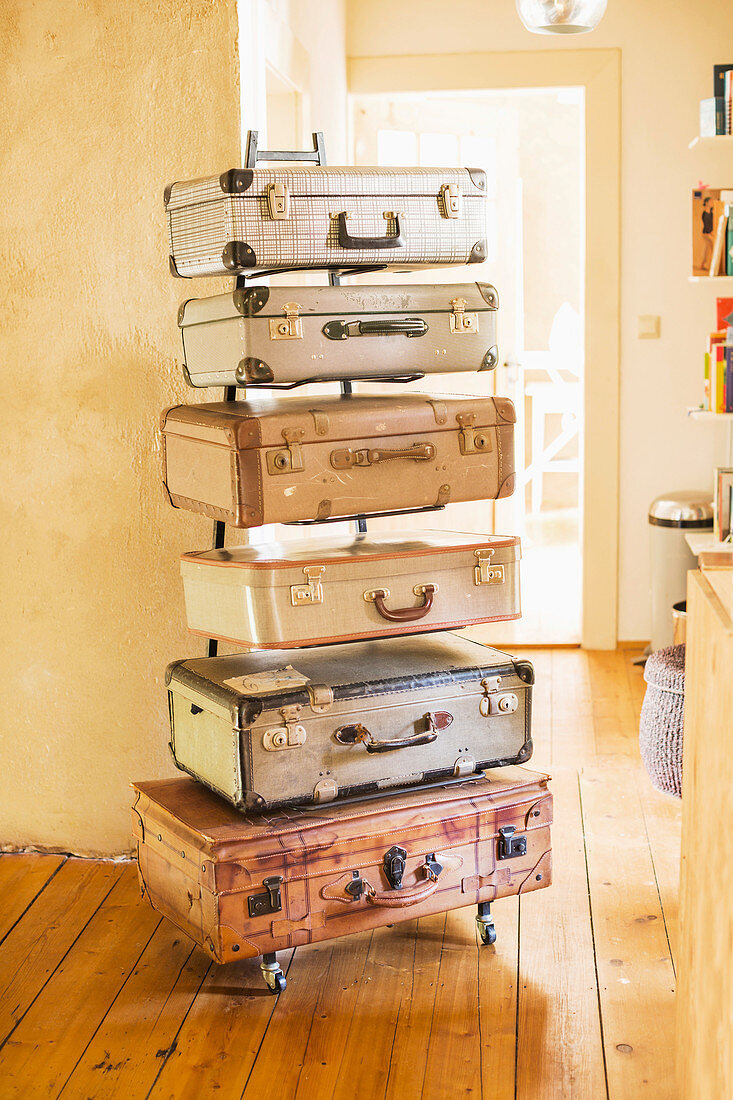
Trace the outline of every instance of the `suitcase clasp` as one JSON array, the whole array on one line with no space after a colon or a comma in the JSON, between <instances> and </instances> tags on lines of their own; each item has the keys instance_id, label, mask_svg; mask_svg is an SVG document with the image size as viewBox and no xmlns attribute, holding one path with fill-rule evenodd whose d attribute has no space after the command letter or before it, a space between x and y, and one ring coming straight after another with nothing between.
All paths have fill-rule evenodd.
<instances>
[{"instance_id":1,"label":"suitcase clasp","mask_svg":"<svg viewBox=\"0 0 733 1100\"><path fill-rule=\"evenodd\" d=\"M451 300L452 311L449 317L449 322L450 332L454 334L470 334L479 332L479 316L477 312L466 313L465 310L467 303L466 299L458 297Z\"/></svg>"},{"instance_id":2,"label":"suitcase clasp","mask_svg":"<svg viewBox=\"0 0 733 1100\"><path fill-rule=\"evenodd\" d=\"M525 855L527 851L527 838L524 836L514 836L516 826L508 825L499 828L499 836L497 850L497 860L505 860Z\"/></svg>"},{"instance_id":3,"label":"suitcase clasp","mask_svg":"<svg viewBox=\"0 0 733 1100\"><path fill-rule=\"evenodd\" d=\"M291 603L294 607L306 605L323 604L323 590L321 579L325 572L325 566L304 566L303 571L306 578L306 583L292 585L290 589Z\"/></svg>"},{"instance_id":4,"label":"suitcase clasp","mask_svg":"<svg viewBox=\"0 0 733 1100\"><path fill-rule=\"evenodd\" d=\"M395 845L386 852L383 859L383 866L385 875L392 889L399 890L402 888L402 879L405 868L407 856L407 851L402 847Z\"/></svg>"},{"instance_id":5,"label":"suitcase clasp","mask_svg":"<svg viewBox=\"0 0 733 1100\"><path fill-rule=\"evenodd\" d=\"M284 721L284 726L267 729L263 735L263 746L266 751L277 751L302 746L307 738L305 727L299 722L299 716L301 709L300 703L281 708L280 712Z\"/></svg>"},{"instance_id":6,"label":"suitcase clasp","mask_svg":"<svg viewBox=\"0 0 733 1100\"><path fill-rule=\"evenodd\" d=\"M262 881L267 892L248 896L248 915L253 918L282 910L281 885L283 881L282 876L271 876Z\"/></svg>"},{"instance_id":7,"label":"suitcase clasp","mask_svg":"<svg viewBox=\"0 0 733 1100\"><path fill-rule=\"evenodd\" d=\"M455 183L441 185L440 194L444 210L445 217L453 219L461 217L462 207L462 198L459 186Z\"/></svg>"},{"instance_id":8,"label":"suitcase clasp","mask_svg":"<svg viewBox=\"0 0 733 1100\"><path fill-rule=\"evenodd\" d=\"M484 692L479 704L480 714L484 717L513 713L519 708L519 700L517 694L513 692L499 692L501 677L495 676L480 681Z\"/></svg>"},{"instance_id":9,"label":"suitcase clasp","mask_svg":"<svg viewBox=\"0 0 733 1100\"><path fill-rule=\"evenodd\" d=\"M271 340L296 339L303 339L302 321L299 315L301 307L296 301L283 304L282 309L285 315L284 319L273 318L269 320L269 332Z\"/></svg>"},{"instance_id":10,"label":"suitcase clasp","mask_svg":"<svg viewBox=\"0 0 733 1100\"><path fill-rule=\"evenodd\" d=\"M459 447L462 455L491 452L493 448L491 429L484 427L474 427L476 413L457 414L456 419L459 425Z\"/></svg>"},{"instance_id":11,"label":"suitcase clasp","mask_svg":"<svg viewBox=\"0 0 733 1100\"><path fill-rule=\"evenodd\" d=\"M504 583L505 577L503 565L492 565L491 560L494 554L494 549L477 549L473 552L477 560L477 564L474 568L474 586L480 586L486 584L495 584Z\"/></svg>"},{"instance_id":12,"label":"suitcase clasp","mask_svg":"<svg viewBox=\"0 0 733 1100\"><path fill-rule=\"evenodd\" d=\"M266 189L266 196L270 217L274 220L288 220L290 213L290 197L288 188L286 184L282 182L273 182L268 185Z\"/></svg>"},{"instance_id":13,"label":"suitcase clasp","mask_svg":"<svg viewBox=\"0 0 733 1100\"><path fill-rule=\"evenodd\" d=\"M304 467L301 444L297 441L305 434L305 430L301 428L284 428L282 434L285 444L285 449L267 450L266 455L268 474L280 474L295 471L302 471Z\"/></svg>"}]
</instances>

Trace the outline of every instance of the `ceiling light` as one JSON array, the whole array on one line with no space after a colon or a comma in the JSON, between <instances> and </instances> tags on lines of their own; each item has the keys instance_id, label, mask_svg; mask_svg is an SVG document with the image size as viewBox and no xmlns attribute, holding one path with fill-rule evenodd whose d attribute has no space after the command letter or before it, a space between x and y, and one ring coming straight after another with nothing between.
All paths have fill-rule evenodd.
<instances>
[{"instance_id":1,"label":"ceiling light","mask_svg":"<svg viewBox=\"0 0 733 1100\"><path fill-rule=\"evenodd\" d=\"M526 28L533 33L544 34L565 34L586 33L595 29L606 10L607 0L516 0L517 11Z\"/></svg>"}]
</instances>

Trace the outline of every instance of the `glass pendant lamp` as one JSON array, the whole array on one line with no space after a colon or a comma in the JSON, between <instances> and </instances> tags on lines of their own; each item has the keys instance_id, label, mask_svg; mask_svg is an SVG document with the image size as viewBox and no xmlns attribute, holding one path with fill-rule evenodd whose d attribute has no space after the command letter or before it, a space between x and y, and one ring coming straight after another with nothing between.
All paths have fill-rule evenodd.
<instances>
[{"instance_id":1,"label":"glass pendant lamp","mask_svg":"<svg viewBox=\"0 0 733 1100\"><path fill-rule=\"evenodd\" d=\"M526 28L533 33L546 34L565 34L586 33L595 29L606 10L607 0L516 0L517 11Z\"/></svg>"}]
</instances>

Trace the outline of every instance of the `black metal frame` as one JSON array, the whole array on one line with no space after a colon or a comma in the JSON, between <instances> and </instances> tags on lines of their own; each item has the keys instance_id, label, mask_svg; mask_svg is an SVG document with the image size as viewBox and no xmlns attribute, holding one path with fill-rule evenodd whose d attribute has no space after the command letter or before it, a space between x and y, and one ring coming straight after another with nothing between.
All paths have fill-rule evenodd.
<instances>
[{"instance_id":1,"label":"black metal frame","mask_svg":"<svg viewBox=\"0 0 733 1100\"><path fill-rule=\"evenodd\" d=\"M248 131L244 168L254 169L258 161L301 163L323 166L327 164L323 132L312 132L313 149L304 151L262 150L258 149L258 131ZM346 522L354 520L356 534L364 534L367 530L366 515L353 515L325 521L297 521L303 525L324 522ZM223 549L225 540L225 522L217 520L213 526L212 549ZM428 511L442 510L442 505L409 509L379 513L375 515L400 515ZM240 393L246 395L246 387L228 386L223 389L225 402L236 401ZM218 651L218 639L207 639L207 657L216 656ZM353 391L353 384L351 380L340 381L340 390L343 395L350 395ZM341 274L336 271L328 271L329 285L338 286L341 281ZM346 273L351 274L362 273L381 269L381 265L350 269ZM248 275L236 275L236 289L245 289ZM260 278L289 269L273 269L272 271L260 272L250 278ZM257 388L291 388L287 387L259 387Z\"/></svg>"}]
</instances>

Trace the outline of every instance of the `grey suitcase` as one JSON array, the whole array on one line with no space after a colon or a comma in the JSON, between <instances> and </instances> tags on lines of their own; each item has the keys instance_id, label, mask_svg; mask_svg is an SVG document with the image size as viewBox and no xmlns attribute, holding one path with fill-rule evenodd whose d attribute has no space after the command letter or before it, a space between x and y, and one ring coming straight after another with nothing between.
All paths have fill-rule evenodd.
<instances>
[{"instance_id":1,"label":"grey suitcase","mask_svg":"<svg viewBox=\"0 0 733 1100\"><path fill-rule=\"evenodd\" d=\"M493 369L497 363L496 328L498 297L495 287L482 283L386 286L256 286L205 299L191 299L182 304L178 318L183 340L185 376L191 386L288 385L324 380L412 377L426 374Z\"/></svg>"},{"instance_id":2,"label":"grey suitcase","mask_svg":"<svg viewBox=\"0 0 733 1100\"><path fill-rule=\"evenodd\" d=\"M170 240L170 264L173 275L189 277L311 268L342 270L390 267L400 271L427 265L459 265L482 262L487 259L486 178L484 170L452 168L364 168L291 167L231 169L219 176L174 183L164 193Z\"/></svg>"},{"instance_id":3,"label":"grey suitcase","mask_svg":"<svg viewBox=\"0 0 733 1100\"><path fill-rule=\"evenodd\" d=\"M466 639L447 634L437 637L407 637L330 646L296 653L271 651L175 662L167 671L171 726L171 749L177 765L242 809L324 802L469 775L488 767L527 762L531 755L531 685L535 677L530 663Z\"/></svg>"}]
</instances>

